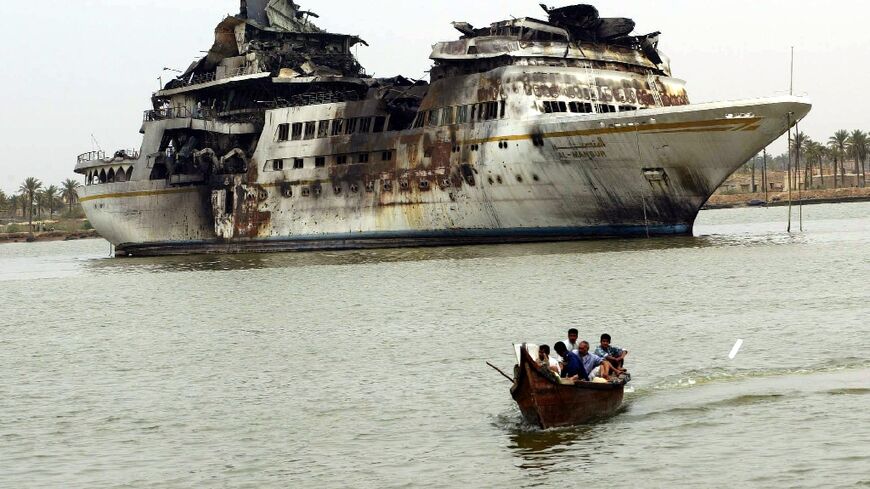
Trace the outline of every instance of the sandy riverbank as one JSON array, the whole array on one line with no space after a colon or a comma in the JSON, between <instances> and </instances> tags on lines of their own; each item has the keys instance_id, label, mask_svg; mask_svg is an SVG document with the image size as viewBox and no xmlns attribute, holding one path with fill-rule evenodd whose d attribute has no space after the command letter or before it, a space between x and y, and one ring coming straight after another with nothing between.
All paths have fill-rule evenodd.
<instances>
[{"instance_id":1,"label":"sandy riverbank","mask_svg":"<svg viewBox=\"0 0 870 489\"><path fill-rule=\"evenodd\" d=\"M35 233L31 236L28 232L6 233L0 233L0 244L9 243L34 242L65 241L100 238L99 234L94 230L88 230L86 231L77 231L73 232L61 231L54 231Z\"/></svg>"},{"instance_id":2,"label":"sandy riverbank","mask_svg":"<svg viewBox=\"0 0 870 489\"><path fill-rule=\"evenodd\" d=\"M870 188L845 188L841 189L813 190L798 192L792 192L792 199L793 205L801 202L805 205L810 204L857 202L870 201ZM765 202L765 193L728 194L715 194L708 202L704 209L719 209L754 206ZM771 192L766 195L768 206L787 205L789 200L789 192Z\"/></svg>"}]
</instances>

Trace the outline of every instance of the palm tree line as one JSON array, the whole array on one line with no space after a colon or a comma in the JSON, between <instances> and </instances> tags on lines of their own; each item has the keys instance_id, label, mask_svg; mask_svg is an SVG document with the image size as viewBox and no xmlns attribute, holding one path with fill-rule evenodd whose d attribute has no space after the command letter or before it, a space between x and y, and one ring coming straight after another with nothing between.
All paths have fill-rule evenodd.
<instances>
[{"instance_id":1,"label":"palm tree line","mask_svg":"<svg viewBox=\"0 0 870 489\"><path fill-rule=\"evenodd\" d=\"M67 179L58 186L54 185L46 185L38 179L33 177L28 177L20 185L16 194L8 195L0 189L0 214L13 219L21 218L27 219L29 227L32 231L34 218L38 220L47 217L52 220L56 214L62 214L65 210L67 216L73 216L74 207L77 203L77 190L82 184L72 179Z\"/></svg>"},{"instance_id":2,"label":"palm tree line","mask_svg":"<svg viewBox=\"0 0 870 489\"><path fill-rule=\"evenodd\" d=\"M866 171L867 161L870 156L870 134L860 130L849 131L839 130L823 142L814 140L805 133L797 132L792 136L789 152L767 160L768 168L777 171L786 171L790 163L792 170L790 184L792 188L797 188L803 183L804 188L819 188L866 187ZM754 170L761 161L760 155L747 164L748 169ZM854 181L847 182L847 175L853 176Z\"/></svg>"}]
</instances>

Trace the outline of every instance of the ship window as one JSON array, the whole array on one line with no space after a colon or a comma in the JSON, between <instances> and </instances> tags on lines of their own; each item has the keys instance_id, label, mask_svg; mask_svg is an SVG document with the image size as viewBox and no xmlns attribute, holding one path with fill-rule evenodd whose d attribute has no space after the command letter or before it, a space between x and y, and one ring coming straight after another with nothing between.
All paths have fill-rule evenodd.
<instances>
[{"instance_id":1,"label":"ship window","mask_svg":"<svg viewBox=\"0 0 870 489\"><path fill-rule=\"evenodd\" d=\"M481 103L477 105L477 121L481 121L485 120L485 110L486 104Z\"/></svg>"},{"instance_id":2,"label":"ship window","mask_svg":"<svg viewBox=\"0 0 870 489\"><path fill-rule=\"evenodd\" d=\"M332 121L332 125L331 134L332 136L336 136L342 133L343 132L344 120L342 119L337 119Z\"/></svg>"},{"instance_id":3,"label":"ship window","mask_svg":"<svg viewBox=\"0 0 870 489\"><path fill-rule=\"evenodd\" d=\"M346 120L345 134L352 134L356 132L358 119L355 118L351 118Z\"/></svg>"},{"instance_id":4,"label":"ship window","mask_svg":"<svg viewBox=\"0 0 870 489\"><path fill-rule=\"evenodd\" d=\"M499 118L505 118L506 112L506 101L502 99L499 103L500 109Z\"/></svg>"},{"instance_id":5,"label":"ship window","mask_svg":"<svg viewBox=\"0 0 870 489\"><path fill-rule=\"evenodd\" d=\"M549 101L544 101L542 102L543 112L547 113L551 113L553 112L552 103Z\"/></svg>"},{"instance_id":6,"label":"ship window","mask_svg":"<svg viewBox=\"0 0 870 489\"><path fill-rule=\"evenodd\" d=\"M294 161L294 169L303 169L304 167L304 159L300 158L295 158Z\"/></svg>"},{"instance_id":7,"label":"ship window","mask_svg":"<svg viewBox=\"0 0 870 489\"><path fill-rule=\"evenodd\" d=\"M314 122L309 122L305 123L305 130L304 139L308 140L313 139L314 139L316 131L316 123Z\"/></svg>"},{"instance_id":8,"label":"ship window","mask_svg":"<svg viewBox=\"0 0 870 489\"><path fill-rule=\"evenodd\" d=\"M453 123L454 111L454 107L447 107L442 110L441 117L441 125L452 125Z\"/></svg>"},{"instance_id":9,"label":"ship window","mask_svg":"<svg viewBox=\"0 0 870 489\"><path fill-rule=\"evenodd\" d=\"M471 105L470 117L470 121L473 122L476 120L477 110L477 105Z\"/></svg>"},{"instance_id":10,"label":"ship window","mask_svg":"<svg viewBox=\"0 0 870 489\"><path fill-rule=\"evenodd\" d=\"M360 119L360 127L359 132L362 133L369 133L371 129L371 125L372 121L371 118L364 118Z\"/></svg>"},{"instance_id":11,"label":"ship window","mask_svg":"<svg viewBox=\"0 0 870 489\"><path fill-rule=\"evenodd\" d=\"M375 188L375 182L373 181L367 181L365 184L366 192L369 193L373 193Z\"/></svg>"},{"instance_id":12,"label":"ship window","mask_svg":"<svg viewBox=\"0 0 870 489\"><path fill-rule=\"evenodd\" d=\"M468 120L468 106L459 106L458 109L457 119L456 120L457 124L463 124L467 122Z\"/></svg>"},{"instance_id":13,"label":"ship window","mask_svg":"<svg viewBox=\"0 0 870 489\"><path fill-rule=\"evenodd\" d=\"M377 116L374 120L373 132L378 133L383 132L386 125L386 117L382 116Z\"/></svg>"},{"instance_id":14,"label":"ship window","mask_svg":"<svg viewBox=\"0 0 870 489\"><path fill-rule=\"evenodd\" d=\"M283 160L278 159L280 160L273 160L272 165L272 170L275 171L282 171L283 169Z\"/></svg>"},{"instance_id":15,"label":"ship window","mask_svg":"<svg viewBox=\"0 0 870 489\"><path fill-rule=\"evenodd\" d=\"M278 141L287 141L289 138L289 133L290 129L289 124L280 124L278 127Z\"/></svg>"},{"instance_id":16,"label":"ship window","mask_svg":"<svg viewBox=\"0 0 870 489\"><path fill-rule=\"evenodd\" d=\"M129 167L131 168L128 168L126 176L128 181L132 179L133 173L133 167Z\"/></svg>"},{"instance_id":17,"label":"ship window","mask_svg":"<svg viewBox=\"0 0 870 489\"><path fill-rule=\"evenodd\" d=\"M322 168L326 166L326 158L324 157L316 157L315 160L315 167L318 168Z\"/></svg>"},{"instance_id":18,"label":"ship window","mask_svg":"<svg viewBox=\"0 0 870 489\"><path fill-rule=\"evenodd\" d=\"M301 123L294 123L292 126L292 140L296 141L302 139L303 129L303 124Z\"/></svg>"},{"instance_id":19,"label":"ship window","mask_svg":"<svg viewBox=\"0 0 870 489\"><path fill-rule=\"evenodd\" d=\"M570 102L569 107L570 111L574 113L592 113L593 111L591 103L585 102Z\"/></svg>"},{"instance_id":20,"label":"ship window","mask_svg":"<svg viewBox=\"0 0 870 489\"><path fill-rule=\"evenodd\" d=\"M303 197L309 197L310 195L310 189L307 187L303 187L301 193Z\"/></svg>"},{"instance_id":21,"label":"ship window","mask_svg":"<svg viewBox=\"0 0 870 489\"><path fill-rule=\"evenodd\" d=\"M347 164L347 155L339 155L337 156L336 157L336 164L339 165L343 165Z\"/></svg>"},{"instance_id":22,"label":"ship window","mask_svg":"<svg viewBox=\"0 0 870 489\"><path fill-rule=\"evenodd\" d=\"M622 112L632 111L636 111L637 109L636 107L628 105L624 105L619 107L619 111Z\"/></svg>"},{"instance_id":23,"label":"ship window","mask_svg":"<svg viewBox=\"0 0 870 489\"><path fill-rule=\"evenodd\" d=\"M391 161L392 159L392 151L386 151L382 152L382 161Z\"/></svg>"},{"instance_id":24,"label":"ship window","mask_svg":"<svg viewBox=\"0 0 870 489\"><path fill-rule=\"evenodd\" d=\"M369 161L369 154L367 153L360 153L358 156L358 163L368 163Z\"/></svg>"},{"instance_id":25,"label":"ship window","mask_svg":"<svg viewBox=\"0 0 870 489\"><path fill-rule=\"evenodd\" d=\"M427 117L427 126L437 126L439 122L439 118L441 110L439 109L435 109L428 112Z\"/></svg>"},{"instance_id":26,"label":"ship window","mask_svg":"<svg viewBox=\"0 0 870 489\"><path fill-rule=\"evenodd\" d=\"M317 138L326 138L329 134L329 126L330 120L322 120L318 122Z\"/></svg>"},{"instance_id":27,"label":"ship window","mask_svg":"<svg viewBox=\"0 0 870 489\"><path fill-rule=\"evenodd\" d=\"M422 112L418 113L415 119L413 126L413 128L419 128L423 127L424 122L426 113Z\"/></svg>"},{"instance_id":28,"label":"ship window","mask_svg":"<svg viewBox=\"0 0 870 489\"><path fill-rule=\"evenodd\" d=\"M234 208L234 189L229 189L225 191L224 214L230 215L233 214Z\"/></svg>"},{"instance_id":29,"label":"ship window","mask_svg":"<svg viewBox=\"0 0 870 489\"><path fill-rule=\"evenodd\" d=\"M611 105L607 104L598 104L597 106L599 114L600 113L612 113L617 112L617 110L616 106Z\"/></svg>"},{"instance_id":30,"label":"ship window","mask_svg":"<svg viewBox=\"0 0 870 489\"><path fill-rule=\"evenodd\" d=\"M563 113L567 112L567 106L566 102L562 101L561 101L559 102L558 103L558 112L562 112Z\"/></svg>"}]
</instances>

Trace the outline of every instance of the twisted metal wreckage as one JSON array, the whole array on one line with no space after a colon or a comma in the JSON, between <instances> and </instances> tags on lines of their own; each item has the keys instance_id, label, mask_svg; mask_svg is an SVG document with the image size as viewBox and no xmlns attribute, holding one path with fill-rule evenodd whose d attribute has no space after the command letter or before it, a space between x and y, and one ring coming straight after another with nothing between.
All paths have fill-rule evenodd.
<instances>
[{"instance_id":1,"label":"twisted metal wreckage","mask_svg":"<svg viewBox=\"0 0 870 489\"><path fill-rule=\"evenodd\" d=\"M605 19L589 4L545 9L548 21L528 17L497 22L483 29L456 21L461 38L433 46L430 83L398 76L386 79L369 77L351 52L364 41L357 36L329 33L312 24L317 15L288 0L242 0L240 14L220 21L209 53L152 96L153 107L144 113L141 150L79 156L76 171L87 178L80 199L93 226L117 247L118 256L224 252L359 248L556 240L612 236L646 236L690 233L700 207L730 174L811 110L806 99L791 97L690 105L684 82L671 76L670 61L658 49L659 33L636 36L631 19Z\"/></svg>"}]
</instances>

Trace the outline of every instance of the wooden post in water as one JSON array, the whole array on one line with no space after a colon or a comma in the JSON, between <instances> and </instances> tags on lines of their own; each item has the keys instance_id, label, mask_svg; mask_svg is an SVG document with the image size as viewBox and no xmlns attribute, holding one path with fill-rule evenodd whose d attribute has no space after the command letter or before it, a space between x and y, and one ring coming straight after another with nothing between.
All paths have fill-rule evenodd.
<instances>
[{"instance_id":1,"label":"wooden post in water","mask_svg":"<svg viewBox=\"0 0 870 489\"><path fill-rule=\"evenodd\" d=\"M764 188L765 202L767 203L769 202L768 195L768 190L769 186L767 170L767 158L766 147L763 150L762 180L762 184Z\"/></svg>"}]
</instances>

